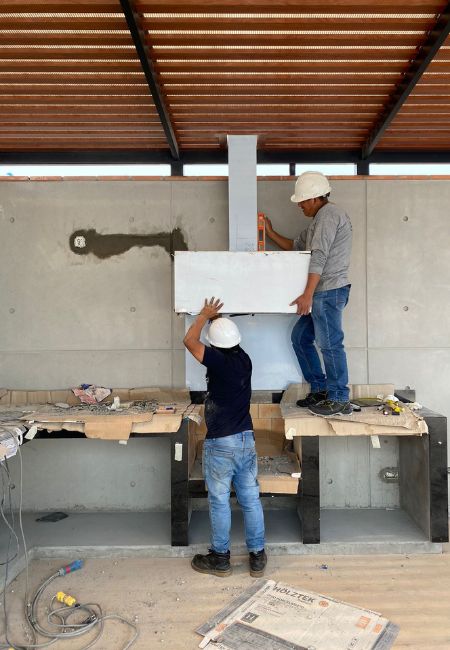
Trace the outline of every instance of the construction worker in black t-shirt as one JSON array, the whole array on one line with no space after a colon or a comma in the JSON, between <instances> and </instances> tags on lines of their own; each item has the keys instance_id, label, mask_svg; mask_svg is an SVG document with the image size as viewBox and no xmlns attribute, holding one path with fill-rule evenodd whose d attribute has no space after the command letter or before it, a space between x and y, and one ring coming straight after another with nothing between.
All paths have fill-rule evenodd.
<instances>
[{"instance_id":1,"label":"construction worker in black t-shirt","mask_svg":"<svg viewBox=\"0 0 450 650\"><path fill-rule=\"evenodd\" d=\"M257 479L257 459L252 420L250 414L252 364L248 355L240 346L241 337L238 328L231 319L219 317L219 312L223 305L218 299L205 300L203 308L184 338L184 344L191 354L207 368L207 394L205 402L205 417L207 433L203 449L203 472L207 487L211 528L211 547L207 555L196 554L191 563L196 571L221 576L231 575L230 552L230 538L231 518L230 495L232 483L244 516L246 542L249 553L250 573L253 577L263 576L267 560L264 548L265 543L264 520ZM201 332L208 321L212 321L206 337L210 347L200 341Z\"/></svg>"}]
</instances>

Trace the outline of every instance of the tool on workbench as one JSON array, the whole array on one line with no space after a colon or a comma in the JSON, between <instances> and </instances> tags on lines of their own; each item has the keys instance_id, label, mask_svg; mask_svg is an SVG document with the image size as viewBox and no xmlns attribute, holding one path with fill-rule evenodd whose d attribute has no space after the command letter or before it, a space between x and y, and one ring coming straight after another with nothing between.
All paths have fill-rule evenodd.
<instances>
[{"instance_id":1,"label":"tool on workbench","mask_svg":"<svg viewBox=\"0 0 450 650\"><path fill-rule=\"evenodd\" d=\"M378 408L378 410L382 411L383 415L393 415L398 416L404 411L404 407L395 396L391 395L387 395L387 396L383 398L382 403Z\"/></svg>"},{"instance_id":2,"label":"tool on workbench","mask_svg":"<svg viewBox=\"0 0 450 650\"><path fill-rule=\"evenodd\" d=\"M257 251L265 251L265 214L261 212L258 212L257 219Z\"/></svg>"},{"instance_id":3,"label":"tool on workbench","mask_svg":"<svg viewBox=\"0 0 450 650\"><path fill-rule=\"evenodd\" d=\"M400 405L400 403L396 400L390 399L386 399L385 401L385 405L389 408L391 409L393 415L399 415L404 411L404 407Z\"/></svg>"},{"instance_id":4,"label":"tool on workbench","mask_svg":"<svg viewBox=\"0 0 450 650\"><path fill-rule=\"evenodd\" d=\"M166 405L162 404L157 406L156 413L159 414L163 414L161 413L168 414L172 414L176 412L176 405L174 404L168 404Z\"/></svg>"}]
</instances>

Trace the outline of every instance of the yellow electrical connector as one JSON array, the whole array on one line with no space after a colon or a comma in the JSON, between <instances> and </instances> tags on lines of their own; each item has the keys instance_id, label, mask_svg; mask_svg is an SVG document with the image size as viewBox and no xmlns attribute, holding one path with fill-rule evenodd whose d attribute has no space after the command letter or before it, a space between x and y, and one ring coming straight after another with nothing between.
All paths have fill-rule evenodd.
<instances>
[{"instance_id":1,"label":"yellow electrical connector","mask_svg":"<svg viewBox=\"0 0 450 650\"><path fill-rule=\"evenodd\" d=\"M69 607L73 607L77 602L77 600L72 596L68 595L61 591L56 594L56 597L57 601L62 603Z\"/></svg>"},{"instance_id":2,"label":"yellow electrical connector","mask_svg":"<svg viewBox=\"0 0 450 650\"><path fill-rule=\"evenodd\" d=\"M393 414L395 415L399 415L404 409L399 403L399 402L387 399L386 401L385 399L385 404L391 409Z\"/></svg>"}]
</instances>

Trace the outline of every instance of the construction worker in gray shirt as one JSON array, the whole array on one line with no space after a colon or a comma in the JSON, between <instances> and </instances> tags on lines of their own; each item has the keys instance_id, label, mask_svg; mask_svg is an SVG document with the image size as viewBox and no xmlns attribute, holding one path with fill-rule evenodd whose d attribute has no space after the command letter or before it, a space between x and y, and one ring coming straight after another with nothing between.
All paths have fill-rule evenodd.
<instances>
[{"instance_id":1,"label":"construction worker in gray shirt","mask_svg":"<svg viewBox=\"0 0 450 650\"><path fill-rule=\"evenodd\" d=\"M291 339L304 378L310 385L310 391L306 398L298 401L297 406L307 408L316 415L325 416L348 415L352 413L352 407L349 401L348 372L342 324L342 313L349 299L350 287L348 276L352 238L352 225L346 212L328 200L331 189L327 178L322 173L310 171L298 176L291 201L297 204L307 218L312 219L311 224L294 240L284 237L274 230L270 219L265 219L266 233L283 250L311 250L311 258L307 283L304 292L289 304L297 306L297 313L300 317L293 329ZM325 368L324 373L315 343L321 350Z\"/></svg>"}]
</instances>

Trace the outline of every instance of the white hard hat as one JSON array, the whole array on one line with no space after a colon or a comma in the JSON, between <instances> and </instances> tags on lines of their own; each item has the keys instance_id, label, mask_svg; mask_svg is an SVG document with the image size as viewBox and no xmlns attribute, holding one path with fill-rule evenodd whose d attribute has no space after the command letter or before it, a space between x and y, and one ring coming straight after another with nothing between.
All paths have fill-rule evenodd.
<instances>
[{"instance_id":1,"label":"white hard hat","mask_svg":"<svg viewBox=\"0 0 450 650\"><path fill-rule=\"evenodd\" d=\"M295 186L295 192L291 197L291 202L298 203L313 198L325 196L331 191L331 188L327 178L322 173L313 171L305 172L298 177Z\"/></svg>"},{"instance_id":2,"label":"white hard hat","mask_svg":"<svg viewBox=\"0 0 450 650\"><path fill-rule=\"evenodd\" d=\"M241 338L239 330L235 323L228 318L220 317L213 321L206 336L207 341L213 346L221 348L231 348L237 345L241 342Z\"/></svg>"}]
</instances>

